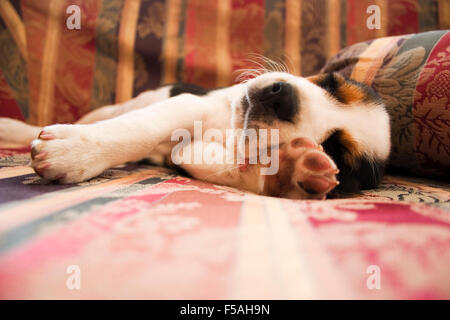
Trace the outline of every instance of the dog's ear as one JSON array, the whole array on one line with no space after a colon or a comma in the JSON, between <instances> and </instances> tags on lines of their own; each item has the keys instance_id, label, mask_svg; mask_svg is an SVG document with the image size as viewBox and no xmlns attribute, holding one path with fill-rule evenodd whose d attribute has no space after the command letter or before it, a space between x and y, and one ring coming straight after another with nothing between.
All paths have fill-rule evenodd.
<instances>
[{"instance_id":1,"label":"dog's ear","mask_svg":"<svg viewBox=\"0 0 450 320\"><path fill-rule=\"evenodd\" d=\"M331 196L337 196L358 193L362 190L376 187L380 183L384 173L385 161L377 159L371 159L360 150L354 138L346 130L337 130L328 137L322 144L325 151L335 162L339 170L337 178L340 184L333 190Z\"/></svg>"},{"instance_id":2,"label":"dog's ear","mask_svg":"<svg viewBox=\"0 0 450 320\"><path fill-rule=\"evenodd\" d=\"M327 93L338 101L344 104L350 104L360 102L366 102L373 101L378 102L379 98L371 88L361 83L351 80L345 78L341 75L333 72L334 73L328 73L320 74L306 78L306 79L327 91Z\"/></svg>"},{"instance_id":3,"label":"dog's ear","mask_svg":"<svg viewBox=\"0 0 450 320\"><path fill-rule=\"evenodd\" d=\"M385 161L374 158L373 159L366 155L360 145L350 132L343 129L336 128L322 144L325 151L335 162L339 169L338 179L340 183L338 187L333 191L334 195L357 193L364 189L374 188L379 184L384 173ZM348 105L353 105L357 104L361 106L367 105L378 104L382 105L381 100L371 88L361 83L347 79L337 73L325 73L306 78L310 81L325 90L330 97L337 101L340 106L344 108Z\"/></svg>"},{"instance_id":4,"label":"dog's ear","mask_svg":"<svg viewBox=\"0 0 450 320\"><path fill-rule=\"evenodd\" d=\"M363 148L347 129L340 128L335 128L325 140L321 143L325 151L335 162L340 171L338 175L338 179L340 183L333 191L331 196L335 195L357 193L364 189L374 188L379 184L383 175L386 159L381 160L375 157L371 157L365 153ZM343 108L356 105L359 107L378 105L383 106L382 101L373 89L361 83L347 79L337 73L322 73L306 79L325 90L329 97L335 100L337 105ZM377 140L372 143L379 143Z\"/></svg>"}]
</instances>

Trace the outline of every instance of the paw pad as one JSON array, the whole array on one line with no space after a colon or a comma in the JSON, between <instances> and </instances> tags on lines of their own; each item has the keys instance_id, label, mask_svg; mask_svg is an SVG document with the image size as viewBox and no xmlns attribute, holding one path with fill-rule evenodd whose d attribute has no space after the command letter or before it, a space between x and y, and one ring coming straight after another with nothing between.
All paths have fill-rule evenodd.
<instances>
[{"instance_id":1,"label":"paw pad","mask_svg":"<svg viewBox=\"0 0 450 320\"><path fill-rule=\"evenodd\" d=\"M309 176L304 179L304 180L300 182L301 181L298 182L300 187L307 192L311 194L325 194L332 190L338 183L335 181L326 178L321 176Z\"/></svg>"},{"instance_id":2,"label":"paw pad","mask_svg":"<svg viewBox=\"0 0 450 320\"><path fill-rule=\"evenodd\" d=\"M312 171L322 171L326 170L331 169L333 168L332 164L330 160L324 153L320 152L310 152L304 156L304 159L302 164L308 169Z\"/></svg>"},{"instance_id":3,"label":"paw pad","mask_svg":"<svg viewBox=\"0 0 450 320\"><path fill-rule=\"evenodd\" d=\"M280 166L279 172L274 176L267 177L265 181L265 190L266 194L299 199L324 199L329 192L339 184L336 178L338 171L337 167L333 160L324 152L322 147L309 138L299 137L291 141L280 150L279 160Z\"/></svg>"},{"instance_id":4,"label":"paw pad","mask_svg":"<svg viewBox=\"0 0 450 320\"><path fill-rule=\"evenodd\" d=\"M297 139L293 139L290 144L292 148L317 148L317 144L315 144L312 140L305 138L295 138Z\"/></svg>"}]
</instances>

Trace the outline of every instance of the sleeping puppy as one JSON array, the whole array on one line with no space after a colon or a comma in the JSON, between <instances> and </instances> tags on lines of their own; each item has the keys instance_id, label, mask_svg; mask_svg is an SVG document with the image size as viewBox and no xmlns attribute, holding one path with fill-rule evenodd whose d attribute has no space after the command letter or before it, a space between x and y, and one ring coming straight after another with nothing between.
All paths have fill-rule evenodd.
<instances>
[{"instance_id":1,"label":"sleeping puppy","mask_svg":"<svg viewBox=\"0 0 450 320\"><path fill-rule=\"evenodd\" d=\"M126 103L100 108L86 115L76 125L58 124L40 128L5 119L0 120L0 136L21 137L21 142L32 142L32 166L37 174L46 179L67 183L75 183L87 180L100 174L106 169L131 161L149 158L160 164L180 167L192 177L265 195L298 199L322 199L326 197L356 193L363 189L375 187L379 184L390 149L390 131L388 115L379 97L367 86L344 78L337 74L321 74L308 78L297 77L285 72L267 72L234 86L213 90L206 90L194 85L176 84L145 92ZM215 135L239 132L236 143L228 145L223 139L204 139L180 143L179 137L197 134L199 123L202 130L214 129ZM239 153L244 161L204 161L201 157L195 161L181 161L198 150L207 150L212 157L225 154L230 148ZM260 137L265 129L267 146L258 143L255 150L250 148L250 131ZM253 161L255 153L264 150L270 157L270 161ZM173 134L180 129L182 134Z\"/></svg>"}]
</instances>

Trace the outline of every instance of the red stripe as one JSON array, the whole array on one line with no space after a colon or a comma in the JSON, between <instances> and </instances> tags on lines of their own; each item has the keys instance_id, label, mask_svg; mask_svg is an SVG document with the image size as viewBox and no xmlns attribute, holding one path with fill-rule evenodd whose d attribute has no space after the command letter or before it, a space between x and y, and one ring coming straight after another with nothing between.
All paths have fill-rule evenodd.
<instances>
[{"instance_id":1,"label":"red stripe","mask_svg":"<svg viewBox=\"0 0 450 320\"><path fill-rule=\"evenodd\" d=\"M79 6L81 10L81 30L70 30L67 28L62 28L57 70L56 79L55 102L53 116L53 122L72 122L77 120L86 113L90 111L93 78L95 65L95 50L96 22L101 3L101 0L67 0L68 5L74 4ZM65 20L70 15L64 15Z\"/></svg>"},{"instance_id":2,"label":"red stripe","mask_svg":"<svg viewBox=\"0 0 450 320\"><path fill-rule=\"evenodd\" d=\"M419 19L418 10L419 6L418 0L398 0L394 1L387 1L388 13L388 35L399 35L406 34L415 33L419 32Z\"/></svg>"},{"instance_id":3,"label":"red stripe","mask_svg":"<svg viewBox=\"0 0 450 320\"><path fill-rule=\"evenodd\" d=\"M347 39L347 45L349 45L353 44L357 42L357 36L354 31L356 23L355 1L357 4L358 0L348 0L347 3L347 23L346 27Z\"/></svg>"},{"instance_id":4,"label":"red stripe","mask_svg":"<svg viewBox=\"0 0 450 320\"><path fill-rule=\"evenodd\" d=\"M366 25L367 25L367 19L369 18L370 14L367 13L367 8L371 5L375 4L375 2L370 0L348 0L347 5L347 45L351 45L356 43L373 39L377 37L377 29L368 29ZM383 15L381 12L381 18Z\"/></svg>"},{"instance_id":5,"label":"red stripe","mask_svg":"<svg viewBox=\"0 0 450 320\"><path fill-rule=\"evenodd\" d=\"M217 68L216 53L216 34L217 10L218 0L202 1L204 0L192 0L188 2L185 44L186 59L185 62L185 81L195 83L207 87L214 87L216 83L216 72Z\"/></svg>"},{"instance_id":6,"label":"red stripe","mask_svg":"<svg viewBox=\"0 0 450 320\"><path fill-rule=\"evenodd\" d=\"M20 108L15 99L8 84L1 71L0 72L0 117L5 117L12 118L20 120L25 121L25 120Z\"/></svg>"},{"instance_id":7,"label":"red stripe","mask_svg":"<svg viewBox=\"0 0 450 320\"><path fill-rule=\"evenodd\" d=\"M232 64L232 72L245 68L257 68L259 67L255 64L246 60L250 58L249 54L264 54L264 19L265 9L264 0L247 0L249 1L232 0L231 2L232 10L231 8L230 33L230 52Z\"/></svg>"},{"instance_id":8,"label":"red stripe","mask_svg":"<svg viewBox=\"0 0 450 320\"><path fill-rule=\"evenodd\" d=\"M187 82L191 82L193 77L193 67L195 59L195 49L192 45L192 39L194 39L196 35L196 13L194 1L189 1L187 5L188 7L186 11L186 16L185 39L185 63L184 80Z\"/></svg>"}]
</instances>

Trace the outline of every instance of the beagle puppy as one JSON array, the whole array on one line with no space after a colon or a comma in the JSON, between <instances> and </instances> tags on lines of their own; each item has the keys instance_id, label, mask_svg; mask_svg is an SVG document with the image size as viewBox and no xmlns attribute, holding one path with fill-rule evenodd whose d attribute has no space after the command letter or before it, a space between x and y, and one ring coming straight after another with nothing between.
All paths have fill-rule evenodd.
<instances>
[{"instance_id":1,"label":"beagle puppy","mask_svg":"<svg viewBox=\"0 0 450 320\"><path fill-rule=\"evenodd\" d=\"M362 189L373 188L379 184L390 150L390 129L389 118L383 103L372 89L360 83L346 79L336 73L322 74L307 78L300 77L284 72L266 72L233 86L211 90L189 84L177 83L146 92L127 102L97 109L86 115L75 124L57 124L40 128L9 119L0 119L0 140L32 144L32 166L37 174L46 179L66 183L77 183L95 177L107 169L128 162L148 158L157 163L180 168L194 178L237 188L264 195L297 199L320 199L357 193Z\"/></svg>"}]
</instances>

